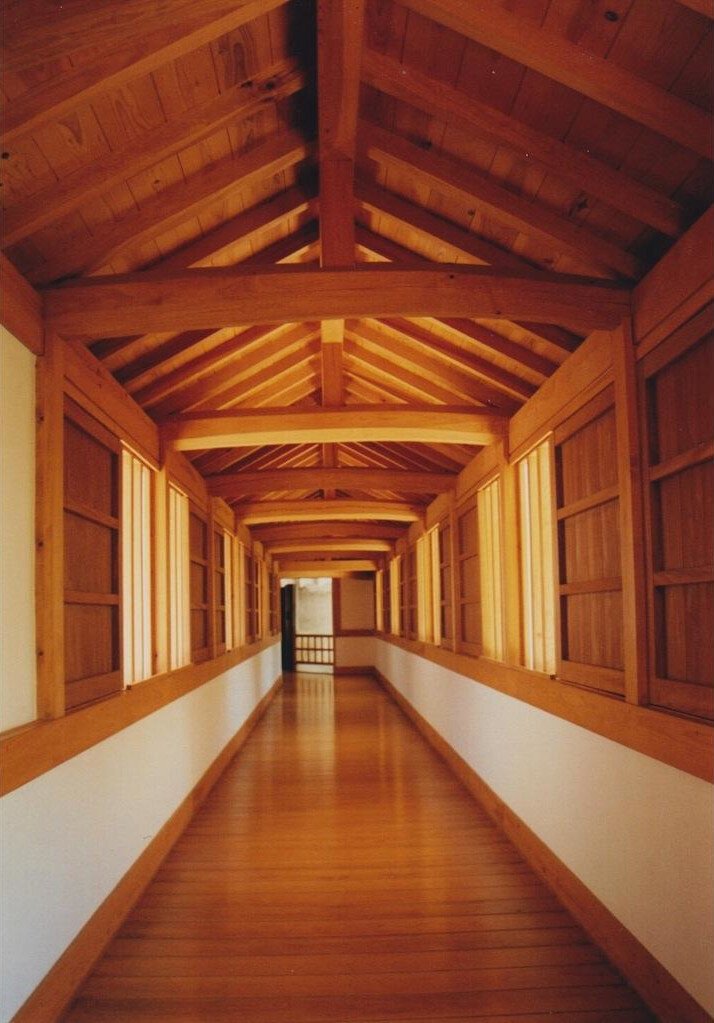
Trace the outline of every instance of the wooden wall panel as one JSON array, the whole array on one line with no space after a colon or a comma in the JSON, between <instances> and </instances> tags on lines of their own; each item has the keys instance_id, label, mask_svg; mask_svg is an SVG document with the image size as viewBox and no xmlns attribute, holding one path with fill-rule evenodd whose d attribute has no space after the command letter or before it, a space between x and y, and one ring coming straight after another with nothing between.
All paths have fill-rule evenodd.
<instances>
[{"instance_id":1,"label":"wooden wall panel","mask_svg":"<svg viewBox=\"0 0 714 1023\"><path fill-rule=\"evenodd\" d=\"M556 492L560 599L560 649L558 675L566 679L620 695L624 694L623 610L616 424L613 388L609 387L560 426L555 435Z\"/></svg>"},{"instance_id":2,"label":"wooden wall panel","mask_svg":"<svg viewBox=\"0 0 714 1023\"><path fill-rule=\"evenodd\" d=\"M711 305L646 356L640 363L641 398L643 406L643 444L648 477L646 500L648 555L648 592L650 604L650 652L652 667L649 698L654 705L714 720L714 653L711 638L714 633L714 388L714 335Z\"/></svg>"},{"instance_id":3,"label":"wooden wall panel","mask_svg":"<svg viewBox=\"0 0 714 1023\"><path fill-rule=\"evenodd\" d=\"M119 443L111 434L72 402L68 402L65 410L64 433L64 672L66 691L65 703L68 709L122 689L121 664L120 499Z\"/></svg>"}]
</instances>

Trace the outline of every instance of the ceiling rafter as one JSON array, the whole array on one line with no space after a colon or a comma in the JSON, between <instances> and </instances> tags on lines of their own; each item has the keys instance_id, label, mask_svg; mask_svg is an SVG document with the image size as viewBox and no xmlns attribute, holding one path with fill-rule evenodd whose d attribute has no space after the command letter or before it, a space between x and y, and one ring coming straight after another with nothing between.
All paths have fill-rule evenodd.
<instances>
[{"instance_id":1,"label":"ceiling rafter","mask_svg":"<svg viewBox=\"0 0 714 1023\"><path fill-rule=\"evenodd\" d=\"M518 17L497 4L475 4L470 0L404 0L405 6L442 25L558 82L651 129L666 138L709 159L714 158L714 144L709 116L704 110L653 84L614 63L591 52L529 19Z\"/></svg>"},{"instance_id":2,"label":"ceiling rafter","mask_svg":"<svg viewBox=\"0 0 714 1023\"><path fill-rule=\"evenodd\" d=\"M685 212L677 202L574 146L535 130L525 123L471 97L466 93L377 51L368 48L363 54L362 77L368 84L429 114L464 128L480 137L515 150L522 159L540 164L549 171L632 217L673 237L679 236L686 226Z\"/></svg>"},{"instance_id":3,"label":"ceiling rafter","mask_svg":"<svg viewBox=\"0 0 714 1023\"><path fill-rule=\"evenodd\" d=\"M121 86L197 49L214 39L237 29L287 2L287 0L202 0L201 4L184 3L182 9L176 5L169 20L165 16L165 7L157 0L142 4L144 15L153 13L157 20L151 29L137 31L134 25L124 39L118 34L116 14L124 5L118 0L98 8L92 5L84 9L85 20L76 35L79 50L95 47L99 13L105 13L111 25L110 46L98 46L97 56L56 80L42 81L10 104L5 114L4 135L6 144L59 118L98 95ZM37 43L36 32L43 27L50 31L57 26L51 17L38 18L35 13L29 26L30 33L25 52L29 67L43 63L44 53ZM15 43L16 25L6 21L7 38L13 41L12 50L20 56ZM22 4L15 6L15 13L22 13Z\"/></svg>"},{"instance_id":4,"label":"ceiling rafter","mask_svg":"<svg viewBox=\"0 0 714 1023\"><path fill-rule=\"evenodd\" d=\"M23 203L9 210L5 219L2 247L10 246L50 223L58 220L134 175L154 166L173 153L207 138L221 128L254 115L265 107L266 100L275 103L306 87L307 77L294 60L274 65L249 80L241 82L212 100L188 111L184 116L154 128L135 140L133 144L118 151L111 150L88 167L82 166L33 195Z\"/></svg>"},{"instance_id":5,"label":"ceiling rafter","mask_svg":"<svg viewBox=\"0 0 714 1023\"><path fill-rule=\"evenodd\" d=\"M429 494L442 493L454 485L454 475L446 473L416 472L347 468L320 467L322 468L245 471L208 477L206 481L212 495L230 499L237 499L249 495L279 491L312 489L375 490L421 492Z\"/></svg>"},{"instance_id":6,"label":"ceiling rafter","mask_svg":"<svg viewBox=\"0 0 714 1023\"><path fill-rule=\"evenodd\" d=\"M34 284L46 284L58 278L94 271L106 266L120 253L190 220L211 204L231 193L238 192L285 170L306 159L312 148L297 132L284 130L237 156L227 157L182 182L160 191L123 219L98 231L89 242L86 237L68 238L55 255L29 275Z\"/></svg>"},{"instance_id":7,"label":"ceiling rafter","mask_svg":"<svg viewBox=\"0 0 714 1023\"><path fill-rule=\"evenodd\" d=\"M387 400L400 399L406 402L429 402L435 405L446 405L455 399L482 407L471 397L462 393L456 394L438 380L422 376L418 370L409 368L394 360L382 345L371 346L352 335L345 343L345 359L348 372L348 387L354 389L355 384L364 391L364 387L381 387Z\"/></svg>"},{"instance_id":8,"label":"ceiling rafter","mask_svg":"<svg viewBox=\"0 0 714 1023\"><path fill-rule=\"evenodd\" d=\"M607 239L543 206L511 191L489 176L456 157L426 150L402 137L375 124L362 122L359 134L360 145L365 154L374 160L424 181L469 206L474 204L505 224L548 246L551 251L566 251L583 265L612 277L639 278L643 269L639 259Z\"/></svg>"}]
</instances>

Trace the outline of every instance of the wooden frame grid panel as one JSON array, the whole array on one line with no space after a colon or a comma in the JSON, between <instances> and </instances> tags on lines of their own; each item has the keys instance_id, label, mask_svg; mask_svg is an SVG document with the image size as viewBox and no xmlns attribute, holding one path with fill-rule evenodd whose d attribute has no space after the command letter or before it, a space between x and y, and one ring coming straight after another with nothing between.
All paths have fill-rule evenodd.
<instances>
[{"instance_id":1,"label":"wooden frame grid panel","mask_svg":"<svg viewBox=\"0 0 714 1023\"><path fill-rule=\"evenodd\" d=\"M301 634L295 633L295 663L307 665L334 665L334 636L330 634Z\"/></svg>"},{"instance_id":2,"label":"wooden frame grid panel","mask_svg":"<svg viewBox=\"0 0 714 1023\"><path fill-rule=\"evenodd\" d=\"M401 613L401 578L402 574L401 563L401 557L397 556L390 560L389 565L389 585L390 607L390 633L393 635L400 635Z\"/></svg>"},{"instance_id":3,"label":"wooden frame grid panel","mask_svg":"<svg viewBox=\"0 0 714 1023\"><path fill-rule=\"evenodd\" d=\"M69 709L122 690L122 633L121 496L120 447L118 439L70 399L65 400L64 436L64 647L65 707Z\"/></svg>"},{"instance_id":4,"label":"wooden frame grid panel","mask_svg":"<svg viewBox=\"0 0 714 1023\"><path fill-rule=\"evenodd\" d=\"M479 531L476 494L455 509L455 566L457 599L456 604L456 651L479 656L482 648L482 623L479 557Z\"/></svg>"},{"instance_id":5,"label":"wooden frame grid panel","mask_svg":"<svg viewBox=\"0 0 714 1023\"><path fill-rule=\"evenodd\" d=\"M269 597L269 629L270 635L276 635L281 631L280 612L280 593L279 578L275 571L271 570L268 577Z\"/></svg>"},{"instance_id":6,"label":"wooden frame grid panel","mask_svg":"<svg viewBox=\"0 0 714 1023\"><path fill-rule=\"evenodd\" d=\"M419 584L418 559L416 541L408 546L405 556L404 564L405 570L405 638L415 640L419 639Z\"/></svg>"},{"instance_id":7,"label":"wooden frame grid panel","mask_svg":"<svg viewBox=\"0 0 714 1023\"><path fill-rule=\"evenodd\" d=\"M621 696L625 693L623 625L622 570L620 543L620 518L616 423L613 386L609 386L559 427L554 435L558 573L559 626L557 640L557 675L561 678Z\"/></svg>"},{"instance_id":8,"label":"wooden frame grid panel","mask_svg":"<svg viewBox=\"0 0 714 1023\"><path fill-rule=\"evenodd\" d=\"M173 670L190 663L190 618L188 517L189 513L189 504L187 496L170 482L167 489L168 511L168 595L169 619L169 665Z\"/></svg>"},{"instance_id":9,"label":"wooden frame grid panel","mask_svg":"<svg viewBox=\"0 0 714 1023\"><path fill-rule=\"evenodd\" d=\"M211 566L213 583L212 594L213 636L214 640L213 649L213 656L223 653L230 648L229 638L229 617L230 607L229 584L230 578L226 547L226 536L225 531L213 523L212 528L212 535Z\"/></svg>"},{"instance_id":10,"label":"wooden frame grid panel","mask_svg":"<svg viewBox=\"0 0 714 1023\"><path fill-rule=\"evenodd\" d=\"M649 700L653 705L706 719L714 720L714 648L710 639L714 633L714 394L714 333L711 306L656 348L639 364L643 449L646 478L645 509L647 545L647 581L649 608L650 657Z\"/></svg>"},{"instance_id":11,"label":"wooden frame grid panel","mask_svg":"<svg viewBox=\"0 0 714 1023\"><path fill-rule=\"evenodd\" d=\"M210 589L209 524L207 518L191 504L189 511L189 570L190 592L190 637L191 659L195 663L205 660L211 655Z\"/></svg>"}]
</instances>

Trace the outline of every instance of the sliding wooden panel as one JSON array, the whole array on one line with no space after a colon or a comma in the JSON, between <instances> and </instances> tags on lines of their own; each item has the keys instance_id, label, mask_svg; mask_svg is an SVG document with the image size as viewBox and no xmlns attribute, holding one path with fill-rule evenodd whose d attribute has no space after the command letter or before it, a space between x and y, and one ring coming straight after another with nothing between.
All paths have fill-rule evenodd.
<instances>
[{"instance_id":1,"label":"sliding wooden panel","mask_svg":"<svg viewBox=\"0 0 714 1023\"><path fill-rule=\"evenodd\" d=\"M452 650L454 646L454 631L453 598L454 587L452 563L452 532L451 517L449 516L439 523L439 567L440 609L440 646Z\"/></svg>"},{"instance_id":2,"label":"sliding wooden panel","mask_svg":"<svg viewBox=\"0 0 714 1023\"><path fill-rule=\"evenodd\" d=\"M146 679L152 674L152 546L152 471L146 463L132 452L124 448L122 452L122 520L123 648L123 674L126 685Z\"/></svg>"},{"instance_id":3,"label":"sliding wooden panel","mask_svg":"<svg viewBox=\"0 0 714 1023\"><path fill-rule=\"evenodd\" d=\"M708 719L714 719L714 456L714 318L711 305L643 359L640 365L640 382L645 421L643 429L648 489L646 504L651 657L650 702L658 706Z\"/></svg>"},{"instance_id":4,"label":"sliding wooden panel","mask_svg":"<svg viewBox=\"0 0 714 1023\"><path fill-rule=\"evenodd\" d=\"M228 582L224 531L214 526L212 531L213 541L211 562L213 578L212 605L212 611L214 623L214 656L224 652L227 648L227 635L228 631L227 614L229 601L227 596Z\"/></svg>"},{"instance_id":5,"label":"sliding wooden panel","mask_svg":"<svg viewBox=\"0 0 714 1023\"><path fill-rule=\"evenodd\" d=\"M276 573L272 569L269 575L269 604L270 612L269 629L270 635L276 635L281 631L280 614L280 590L279 579Z\"/></svg>"},{"instance_id":6,"label":"sliding wooden panel","mask_svg":"<svg viewBox=\"0 0 714 1023\"><path fill-rule=\"evenodd\" d=\"M620 521L616 425L613 388L609 387L559 427L555 435L555 450L560 621L558 677L619 695L624 695L623 615L620 539Z\"/></svg>"},{"instance_id":7,"label":"sliding wooden panel","mask_svg":"<svg viewBox=\"0 0 714 1023\"><path fill-rule=\"evenodd\" d=\"M523 662L525 667L553 675L556 669L555 637L556 629L556 613L554 588L555 572L555 559L553 529L554 505L552 454L552 438L548 437L517 463L519 519Z\"/></svg>"},{"instance_id":8,"label":"sliding wooden panel","mask_svg":"<svg viewBox=\"0 0 714 1023\"><path fill-rule=\"evenodd\" d=\"M394 635L400 635L401 607L401 567L400 569L401 559L395 556L389 563L389 586L390 608L390 632Z\"/></svg>"},{"instance_id":9,"label":"sliding wooden panel","mask_svg":"<svg viewBox=\"0 0 714 1023\"><path fill-rule=\"evenodd\" d=\"M504 654L503 603L503 576L501 546L501 505L500 482L497 477L479 491L477 497L479 536L481 595L482 613L482 651L485 656L498 660L503 660Z\"/></svg>"},{"instance_id":10,"label":"sliding wooden panel","mask_svg":"<svg viewBox=\"0 0 714 1023\"><path fill-rule=\"evenodd\" d=\"M122 689L121 648L120 449L118 440L95 420L69 400L65 410L64 437L64 571L66 708L71 708Z\"/></svg>"},{"instance_id":11,"label":"sliding wooden panel","mask_svg":"<svg viewBox=\"0 0 714 1023\"><path fill-rule=\"evenodd\" d=\"M207 659L210 655L209 588L209 534L207 520L192 506L189 513L190 635L191 658L194 663Z\"/></svg>"},{"instance_id":12,"label":"sliding wooden panel","mask_svg":"<svg viewBox=\"0 0 714 1023\"><path fill-rule=\"evenodd\" d=\"M175 669L190 663L190 645L189 542L189 505L187 495L169 483L168 489L168 595L169 617L169 667Z\"/></svg>"},{"instance_id":13,"label":"sliding wooden panel","mask_svg":"<svg viewBox=\"0 0 714 1023\"><path fill-rule=\"evenodd\" d=\"M482 642L480 576L478 543L479 535L476 495L456 509L456 576L457 588L456 643L458 651L477 655L481 653Z\"/></svg>"},{"instance_id":14,"label":"sliding wooden panel","mask_svg":"<svg viewBox=\"0 0 714 1023\"><path fill-rule=\"evenodd\" d=\"M418 628L418 611L419 599L418 592L419 588L418 561L416 544L412 544L408 548L403 562L405 582L405 598L406 602L405 615L405 630L404 635L409 639L415 640L419 639Z\"/></svg>"},{"instance_id":15,"label":"sliding wooden panel","mask_svg":"<svg viewBox=\"0 0 714 1023\"><path fill-rule=\"evenodd\" d=\"M245 549L244 554L244 602L245 642L252 643L258 638L260 626L259 617L259 565L253 554Z\"/></svg>"}]
</instances>

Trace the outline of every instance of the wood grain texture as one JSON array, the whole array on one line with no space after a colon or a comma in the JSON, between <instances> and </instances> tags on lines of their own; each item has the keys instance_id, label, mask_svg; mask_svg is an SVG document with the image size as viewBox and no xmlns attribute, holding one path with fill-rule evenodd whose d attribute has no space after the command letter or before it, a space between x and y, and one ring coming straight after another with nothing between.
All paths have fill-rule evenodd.
<instances>
[{"instance_id":1,"label":"wood grain texture","mask_svg":"<svg viewBox=\"0 0 714 1023\"><path fill-rule=\"evenodd\" d=\"M508 837L534 871L554 892L592 939L600 943L611 961L619 967L655 1012L662 1023L708 1023L710 1017L651 954L583 883L450 746L430 724L395 688L389 680L377 674L380 682L409 718L495 823Z\"/></svg>"},{"instance_id":2,"label":"wood grain texture","mask_svg":"<svg viewBox=\"0 0 714 1023\"><path fill-rule=\"evenodd\" d=\"M500 53L601 103L683 146L711 159L714 154L710 122L705 111L635 75L611 61L606 60L548 29L514 15L500 7L468 0L407 0L406 6Z\"/></svg>"},{"instance_id":3,"label":"wood grain texture","mask_svg":"<svg viewBox=\"0 0 714 1023\"><path fill-rule=\"evenodd\" d=\"M224 269L189 270L166 273L90 278L43 290L47 327L62 334L98 337L155 331L174 331L244 324L292 322L350 317L417 316L457 316L559 322L586 329L613 328L630 312L629 290L612 283L536 272L530 274L497 272L486 268L447 264L431 269L404 269L396 265L340 270L308 270L293 265L258 270Z\"/></svg>"},{"instance_id":4,"label":"wood grain texture","mask_svg":"<svg viewBox=\"0 0 714 1023\"><path fill-rule=\"evenodd\" d=\"M253 493L265 493L293 489L310 489L330 487L343 489L376 490L435 493L450 489L454 482L454 476L446 473L417 472L347 468L308 468L304 469L260 470L255 472L248 471L232 474L224 474L207 478L206 482L210 493L228 498L235 498Z\"/></svg>"},{"instance_id":5,"label":"wood grain texture","mask_svg":"<svg viewBox=\"0 0 714 1023\"><path fill-rule=\"evenodd\" d=\"M297 675L278 696L236 762L203 805L70 1008L64 1023L107 1018L111 1013L138 1021L202 1014L210 1005L211 1019L291 1020L362 1021L494 1017L500 1013L517 1022L561 1011L574 1021L587 1009L598 1009L601 1021L646 1021L647 1011L482 811L370 679ZM403 787L407 777L420 779L420 786ZM390 753L386 761L379 750L386 739ZM262 813L251 812L257 798Z\"/></svg>"}]
</instances>

